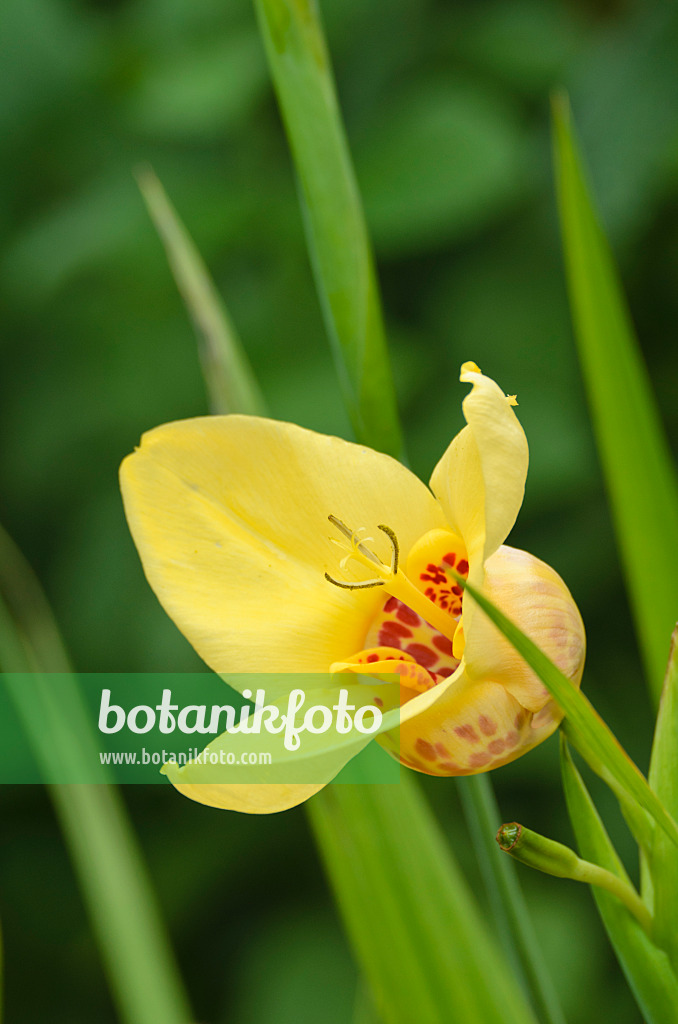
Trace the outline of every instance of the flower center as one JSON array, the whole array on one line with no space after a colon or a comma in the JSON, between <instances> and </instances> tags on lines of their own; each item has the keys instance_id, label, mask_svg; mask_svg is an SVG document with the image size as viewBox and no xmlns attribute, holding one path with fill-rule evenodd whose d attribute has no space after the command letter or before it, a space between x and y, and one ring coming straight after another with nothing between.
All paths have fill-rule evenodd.
<instances>
[{"instance_id":1,"label":"flower center","mask_svg":"<svg viewBox=\"0 0 678 1024\"><path fill-rule=\"evenodd\" d=\"M433 530L421 537L408 554L405 572L401 567L399 545L394 531L384 525L378 526L390 539L393 548L389 566L368 547L374 538L364 537L364 529L353 531L334 516L329 518L343 536L344 542L334 542L347 551L339 566L348 574L350 565L369 569L372 575L370 579L338 581L326 573L326 579L338 587L354 590L383 586L388 596L370 624L364 642L365 649L331 666L331 671L364 672L368 665L370 675L400 676L402 703L437 684L456 670L463 650L463 639L459 621L462 609L463 591L447 573L446 568L454 568L461 575L468 575L468 563L463 542L449 530Z\"/></svg>"},{"instance_id":2,"label":"flower center","mask_svg":"<svg viewBox=\"0 0 678 1024\"><path fill-rule=\"evenodd\" d=\"M415 613L450 641L454 640L462 605L462 589L453 582L445 572L444 565L454 566L461 575L468 574L468 564L463 543L452 531L434 530L426 534L414 545L407 559L407 572L402 571L398 540L393 530L382 523L377 528L387 535L392 545L390 565L385 564L367 545L374 538L363 537L364 528L355 532L333 515L328 518L345 538L344 542L334 541L347 552L340 562L340 568L346 572L350 563L369 569L372 574L370 579L347 581L337 580L325 572L325 577L330 583L343 589L357 590L383 586L387 593Z\"/></svg>"}]
</instances>

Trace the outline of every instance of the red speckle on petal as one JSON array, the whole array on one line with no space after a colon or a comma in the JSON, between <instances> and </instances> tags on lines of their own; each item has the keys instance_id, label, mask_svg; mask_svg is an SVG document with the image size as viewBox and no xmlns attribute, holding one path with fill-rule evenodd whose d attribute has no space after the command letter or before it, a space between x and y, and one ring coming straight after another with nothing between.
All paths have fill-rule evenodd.
<instances>
[{"instance_id":1,"label":"red speckle on petal","mask_svg":"<svg viewBox=\"0 0 678 1024\"><path fill-rule=\"evenodd\" d=\"M505 747L510 748L515 747L519 742L520 738L520 734L516 731L510 731L504 738Z\"/></svg>"},{"instance_id":2,"label":"red speckle on petal","mask_svg":"<svg viewBox=\"0 0 678 1024\"><path fill-rule=\"evenodd\" d=\"M384 706L384 703L381 697L375 696L374 698L374 702L377 706L382 707Z\"/></svg>"},{"instance_id":3,"label":"red speckle on petal","mask_svg":"<svg viewBox=\"0 0 678 1024\"><path fill-rule=\"evenodd\" d=\"M440 769L450 774L455 774L459 773L463 771L458 764L450 761L441 761L439 765Z\"/></svg>"},{"instance_id":4,"label":"red speckle on petal","mask_svg":"<svg viewBox=\"0 0 678 1024\"><path fill-rule=\"evenodd\" d=\"M496 723L484 715L481 715L478 720L478 724L480 729L483 734L488 736L492 735L497 731L497 727Z\"/></svg>"},{"instance_id":5,"label":"red speckle on petal","mask_svg":"<svg viewBox=\"0 0 678 1024\"><path fill-rule=\"evenodd\" d=\"M388 633L382 629L379 634L379 643L383 646L387 646L398 649L401 649L401 643L399 638ZM394 656L390 656L391 660Z\"/></svg>"},{"instance_id":6,"label":"red speckle on petal","mask_svg":"<svg viewBox=\"0 0 678 1024\"><path fill-rule=\"evenodd\" d=\"M433 636L432 643L435 648L444 654L449 656L453 656L453 645L451 640L441 634Z\"/></svg>"},{"instance_id":7,"label":"red speckle on petal","mask_svg":"<svg viewBox=\"0 0 678 1024\"><path fill-rule=\"evenodd\" d=\"M438 654L425 645L416 643L411 643L405 649L406 653L412 656L418 664L426 668L431 668L438 660Z\"/></svg>"},{"instance_id":8,"label":"red speckle on petal","mask_svg":"<svg viewBox=\"0 0 678 1024\"><path fill-rule=\"evenodd\" d=\"M442 561L453 568L456 560L456 554L452 552L443 556Z\"/></svg>"},{"instance_id":9,"label":"red speckle on petal","mask_svg":"<svg viewBox=\"0 0 678 1024\"><path fill-rule=\"evenodd\" d=\"M456 585L451 588L451 592L457 596L460 596L463 592L461 587L457 585Z\"/></svg>"},{"instance_id":10,"label":"red speckle on petal","mask_svg":"<svg viewBox=\"0 0 678 1024\"><path fill-rule=\"evenodd\" d=\"M397 649L401 647L401 640L412 636L412 631L407 627L397 622L387 621L381 628L379 632L379 644L382 646L392 647Z\"/></svg>"},{"instance_id":11,"label":"red speckle on petal","mask_svg":"<svg viewBox=\"0 0 678 1024\"><path fill-rule=\"evenodd\" d=\"M447 747L442 743L439 742L435 744L435 749L439 756L444 759L449 757L449 753Z\"/></svg>"},{"instance_id":12,"label":"red speckle on petal","mask_svg":"<svg viewBox=\"0 0 678 1024\"><path fill-rule=\"evenodd\" d=\"M466 575L469 570L469 565L468 561L464 560L460 560L457 567L457 570L460 575Z\"/></svg>"},{"instance_id":13,"label":"red speckle on petal","mask_svg":"<svg viewBox=\"0 0 678 1024\"><path fill-rule=\"evenodd\" d=\"M368 663L377 662L379 659L379 655L375 654L371 654L367 656L366 660Z\"/></svg>"},{"instance_id":14,"label":"red speckle on petal","mask_svg":"<svg viewBox=\"0 0 678 1024\"><path fill-rule=\"evenodd\" d=\"M501 739L497 739L490 742L487 747L488 751L494 755L497 755L503 752L505 748L505 741Z\"/></svg>"},{"instance_id":15,"label":"red speckle on petal","mask_svg":"<svg viewBox=\"0 0 678 1024\"><path fill-rule=\"evenodd\" d=\"M490 762L492 756L484 752L478 752L471 755L469 759L469 765L475 768L482 767Z\"/></svg>"},{"instance_id":16,"label":"red speckle on petal","mask_svg":"<svg viewBox=\"0 0 678 1024\"><path fill-rule=\"evenodd\" d=\"M415 746L416 751L424 758L429 761L433 761L437 760L435 751L431 744L422 738L418 738L416 741Z\"/></svg>"},{"instance_id":17,"label":"red speckle on petal","mask_svg":"<svg viewBox=\"0 0 678 1024\"><path fill-rule=\"evenodd\" d=\"M447 678L454 673L455 669L450 667L446 667L438 670L435 674L442 678Z\"/></svg>"},{"instance_id":18,"label":"red speckle on petal","mask_svg":"<svg viewBox=\"0 0 678 1024\"><path fill-rule=\"evenodd\" d=\"M412 636L412 631L407 627L399 623L391 621L387 621L383 626L381 632L385 631L402 638L407 638Z\"/></svg>"},{"instance_id":19,"label":"red speckle on petal","mask_svg":"<svg viewBox=\"0 0 678 1024\"><path fill-rule=\"evenodd\" d=\"M421 623L421 619L419 615L407 606L403 604L401 604L397 612L397 618L402 622L410 626L419 627Z\"/></svg>"},{"instance_id":20,"label":"red speckle on petal","mask_svg":"<svg viewBox=\"0 0 678 1024\"><path fill-rule=\"evenodd\" d=\"M383 611L387 613L391 613L395 611L399 603L399 601L394 597L389 597L384 606Z\"/></svg>"},{"instance_id":21,"label":"red speckle on petal","mask_svg":"<svg viewBox=\"0 0 678 1024\"><path fill-rule=\"evenodd\" d=\"M455 727L454 732L461 738L471 742L478 742L479 738L473 726L469 724L459 726Z\"/></svg>"}]
</instances>

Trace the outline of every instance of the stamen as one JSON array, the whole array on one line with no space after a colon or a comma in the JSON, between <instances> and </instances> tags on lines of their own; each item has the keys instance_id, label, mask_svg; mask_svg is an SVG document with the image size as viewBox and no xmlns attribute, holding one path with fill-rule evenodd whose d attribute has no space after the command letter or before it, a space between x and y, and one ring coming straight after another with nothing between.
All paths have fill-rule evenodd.
<instances>
[{"instance_id":1,"label":"stamen","mask_svg":"<svg viewBox=\"0 0 678 1024\"><path fill-rule=\"evenodd\" d=\"M333 515L329 514L328 519L351 543L355 550L378 566L383 567L381 560L358 540L357 534L348 527L343 522Z\"/></svg>"},{"instance_id":2,"label":"stamen","mask_svg":"<svg viewBox=\"0 0 678 1024\"><path fill-rule=\"evenodd\" d=\"M437 605L418 589L399 568L399 544L394 531L388 525L380 524L378 528L389 537L392 547L391 563L389 567L358 539L358 534L335 516L329 514L328 519L343 535L351 543L351 550L348 556L341 561L341 567L344 571L347 562L352 558L368 567L377 566L378 578L353 583L336 580L325 571L325 579L337 587L348 590L358 590L384 586L387 593L396 598L445 636L452 642L457 628L457 620L445 610Z\"/></svg>"},{"instance_id":3,"label":"stamen","mask_svg":"<svg viewBox=\"0 0 678 1024\"><path fill-rule=\"evenodd\" d=\"M352 590L364 589L376 587L384 585L385 581L381 580L368 581L357 583L349 583L337 581L326 572L324 574L326 580L336 586L343 589Z\"/></svg>"},{"instance_id":4,"label":"stamen","mask_svg":"<svg viewBox=\"0 0 678 1024\"><path fill-rule=\"evenodd\" d=\"M398 571L399 561L399 544L396 536L393 530L388 525L381 524L377 527L386 534L391 541L393 547L391 565L391 570L394 575L396 575Z\"/></svg>"}]
</instances>

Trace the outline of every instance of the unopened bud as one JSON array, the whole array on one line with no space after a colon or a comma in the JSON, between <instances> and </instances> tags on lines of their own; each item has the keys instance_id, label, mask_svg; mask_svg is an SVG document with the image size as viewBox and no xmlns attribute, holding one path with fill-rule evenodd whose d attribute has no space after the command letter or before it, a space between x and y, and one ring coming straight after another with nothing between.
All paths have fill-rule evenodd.
<instances>
[{"instance_id":1,"label":"unopened bud","mask_svg":"<svg viewBox=\"0 0 678 1024\"><path fill-rule=\"evenodd\" d=\"M580 879L579 869L582 862L575 852L564 845L535 833L518 823L514 822L502 825L497 833L496 839L501 849L519 861L542 872L559 877Z\"/></svg>"},{"instance_id":2,"label":"unopened bud","mask_svg":"<svg viewBox=\"0 0 678 1024\"><path fill-rule=\"evenodd\" d=\"M520 862L548 874L597 886L608 891L624 903L649 935L651 931L652 921L650 913L631 884L623 878L593 863L581 859L571 848L529 830L517 822L503 824L497 832L496 839L501 849Z\"/></svg>"}]
</instances>

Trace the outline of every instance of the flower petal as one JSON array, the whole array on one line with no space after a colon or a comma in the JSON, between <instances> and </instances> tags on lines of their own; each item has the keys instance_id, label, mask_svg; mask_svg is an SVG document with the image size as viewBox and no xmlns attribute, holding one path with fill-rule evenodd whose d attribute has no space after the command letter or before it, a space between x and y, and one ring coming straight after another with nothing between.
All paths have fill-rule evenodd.
<instances>
[{"instance_id":1,"label":"flower petal","mask_svg":"<svg viewBox=\"0 0 678 1024\"><path fill-rule=\"evenodd\" d=\"M582 677L585 654L585 634L582 619L571 594L558 574L548 565L529 553L504 545L486 561L484 594L518 625L548 656L577 687ZM485 614L477 610L473 618L473 626L466 636L464 659L467 672L473 679L489 679L502 684L527 710L537 713L549 702L549 694L543 684L518 653ZM471 598L465 595L464 602L472 602Z\"/></svg>"},{"instance_id":2,"label":"flower petal","mask_svg":"<svg viewBox=\"0 0 678 1024\"><path fill-rule=\"evenodd\" d=\"M163 771L175 787L194 800L213 806L256 813L270 813L302 802L333 779L351 758L371 742L377 732L365 733L354 727L342 732L337 707L341 690L345 692L345 706L352 719L359 708L372 708L383 715L378 731L394 730L399 722L400 685L394 682L383 683L365 676L358 682L355 675L325 676L297 676L280 687L286 693L277 700L265 704L258 727L252 724L255 712L251 712L244 724L252 729L229 729L211 741L197 758L180 767L175 763L165 764ZM312 727L328 726L317 732L305 730L307 714L313 710ZM284 716L290 716L298 731L289 729ZM369 727L372 713L362 721ZM302 698L300 704L295 702L295 691Z\"/></svg>"},{"instance_id":3,"label":"flower petal","mask_svg":"<svg viewBox=\"0 0 678 1024\"><path fill-rule=\"evenodd\" d=\"M231 785L209 784L204 785L175 783L175 788L185 796L199 803L221 809L231 810L254 814L276 813L299 805L324 788L323 784L315 785L286 785L282 784L264 785L251 785L239 784Z\"/></svg>"},{"instance_id":4,"label":"flower petal","mask_svg":"<svg viewBox=\"0 0 678 1024\"><path fill-rule=\"evenodd\" d=\"M482 583L482 564L505 540L514 524L522 503L528 464L528 446L523 430L514 413L509 400L494 381L482 374L474 363L464 363L459 378L464 382L473 384L473 388L462 404L467 425L454 439L433 472L430 484L442 506L451 528L464 539L471 565L471 583Z\"/></svg>"},{"instance_id":5,"label":"flower petal","mask_svg":"<svg viewBox=\"0 0 678 1024\"><path fill-rule=\"evenodd\" d=\"M460 674L456 680L437 701L424 711L406 721L402 721L399 731L381 735L377 741L407 766L431 775L450 776L473 774L490 770L512 761L539 743L556 728L557 720L542 721L540 730L532 729L532 716L500 683L485 680L478 682L471 680L467 674Z\"/></svg>"},{"instance_id":6,"label":"flower petal","mask_svg":"<svg viewBox=\"0 0 678 1024\"><path fill-rule=\"evenodd\" d=\"M217 672L322 671L351 651L361 650L370 619L384 599L380 588L358 591L344 591L324 580L325 571L336 577L340 555L330 540L333 530L326 518L332 513L356 530L363 526L375 534L374 550L389 561L388 540L376 528L386 522L396 532L404 555L424 531L445 525L441 509L424 484L395 460L370 449L284 423L244 416L214 416L166 424L144 435L140 448L123 462L120 479L127 517L149 581L166 610L204 660Z\"/></svg>"}]
</instances>

